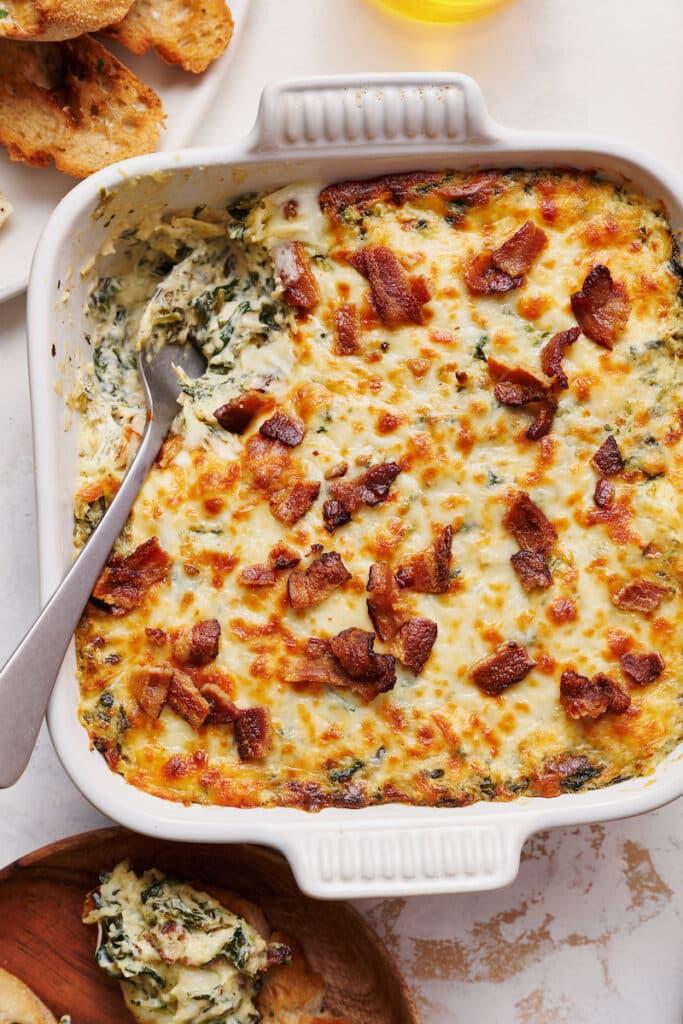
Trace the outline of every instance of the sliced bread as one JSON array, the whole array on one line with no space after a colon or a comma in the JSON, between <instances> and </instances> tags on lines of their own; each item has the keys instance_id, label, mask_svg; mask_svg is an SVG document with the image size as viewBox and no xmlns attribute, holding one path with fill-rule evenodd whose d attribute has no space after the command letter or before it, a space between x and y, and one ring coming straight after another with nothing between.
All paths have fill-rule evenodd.
<instances>
[{"instance_id":1,"label":"sliced bread","mask_svg":"<svg viewBox=\"0 0 683 1024\"><path fill-rule=\"evenodd\" d=\"M84 33L96 31L124 17L131 5L132 0L90 0L86 4L80 0L0 0L0 36L26 40L55 41L76 37Z\"/></svg>"},{"instance_id":2,"label":"sliced bread","mask_svg":"<svg viewBox=\"0 0 683 1024\"><path fill-rule=\"evenodd\" d=\"M81 178L120 159L151 151L155 148L164 118L162 104L155 91L145 85L101 44L85 34L77 39L56 43L29 43L0 38L0 142L7 147L11 159L41 166L54 162L58 169Z\"/></svg>"},{"instance_id":3,"label":"sliced bread","mask_svg":"<svg viewBox=\"0 0 683 1024\"><path fill-rule=\"evenodd\" d=\"M180 65L183 69L195 73L202 72L223 53L229 42L233 31L233 21L225 0L136 0L122 21L112 25L106 32L133 52L140 55L152 48L168 63Z\"/></svg>"}]
</instances>

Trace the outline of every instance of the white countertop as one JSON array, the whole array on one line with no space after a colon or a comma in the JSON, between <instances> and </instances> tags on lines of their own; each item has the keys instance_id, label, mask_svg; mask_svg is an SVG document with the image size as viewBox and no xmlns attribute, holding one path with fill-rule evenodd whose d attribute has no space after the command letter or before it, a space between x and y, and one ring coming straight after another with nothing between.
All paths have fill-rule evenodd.
<instances>
[{"instance_id":1,"label":"white countertop","mask_svg":"<svg viewBox=\"0 0 683 1024\"><path fill-rule=\"evenodd\" d=\"M479 895L367 902L363 909L401 961L428 1024L596 1024L613 1019L621 1024L680 1024L683 1019L683 975L680 957L683 904L683 800L636 820L560 831L534 839L527 845L519 878L505 890ZM262 85L277 77L363 70L461 70L478 79L494 118L513 126L583 130L624 139L670 163L683 163L681 42L683 38L683 2L675 0L514 0L489 18L451 29L425 27L385 16L363 0L252 0L249 22L219 102L196 136L199 143L237 137L251 126ZM37 610L37 578L29 400L26 371L24 300L20 298L0 308L0 375L5 399L0 406L0 479L4 481L0 517L0 656L8 655ZM15 788L0 794L0 865L48 841L101 824L104 819L79 796L64 774L44 734L27 773Z\"/></svg>"}]
</instances>

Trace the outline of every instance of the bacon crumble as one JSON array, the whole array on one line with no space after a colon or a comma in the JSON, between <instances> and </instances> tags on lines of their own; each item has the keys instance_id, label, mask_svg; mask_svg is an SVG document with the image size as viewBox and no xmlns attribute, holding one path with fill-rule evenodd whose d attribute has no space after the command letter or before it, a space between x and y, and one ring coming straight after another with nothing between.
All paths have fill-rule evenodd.
<instances>
[{"instance_id":1,"label":"bacon crumble","mask_svg":"<svg viewBox=\"0 0 683 1024\"><path fill-rule=\"evenodd\" d=\"M544 373L549 377L554 377L559 388L568 389L568 379L561 364L566 351L577 340L582 330L578 327L573 327L564 331L555 334L544 347L541 352L541 365Z\"/></svg>"},{"instance_id":2,"label":"bacon crumble","mask_svg":"<svg viewBox=\"0 0 683 1024\"><path fill-rule=\"evenodd\" d=\"M464 275L468 288L476 294L500 294L518 287L524 282L524 275L528 272L546 244L547 238L544 231L528 220L509 238L493 251L485 251L474 257Z\"/></svg>"},{"instance_id":3,"label":"bacon crumble","mask_svg":"<svg viewBox=\"0 0 683 1024\"><path fill-rule=\"evenodd\" d=\"M407 612L401 599L401 593L397 585L390 567L385 563L375 563L370 566L367 587L368 596L367 601L368 613L377 634L382 641L392 641L405 621Z\"/></svg>"},{"instance_id":4,"label":"bacon crumble","mask_svg":"<svg viewBox=\"0 0 683 1024\"><path fill-rule=\"evenodd\" d=\"M567 670L562 673L560 684L560 700L567 715L574 719L588 718L595 719L608 712L621 714L628 710L631 702L629 694L617 683L604 673L598 673L590 679L571 670Z\"/></svg>"},{"instance_id":5,"label":"bacon crumble","mask_svg":"<svg viewBox=\"0 0 683 1024\"><path fill-rule=\"evenodd\" d=\"M427 299L415 294L407 275L393 251L384 245L369 245L353 253L349 259L354 268L368 280L374 305L380 318L385 325L392 327L410 324L421 325L424 321L422 306Z\"/></svg>"},{"instance_id":6,"label":"bacon crumble","mask_svg":"<svg viewBox=\"0 0 683 1024\"><path fill-rule=\"evenodd\" d=\"M343 303L335 309L333 317L335 329L335 340L334 353L341 356L351 355L356 353L360 350L361 332L360 319L357 308L354 303Z\"/></svg>"},{"instance_id":7,"label":"bacon crumble","mask_svg":"<svg viewBox=\"0 0 683 1024\"><path fill-rule=\"evenodd\" d=\"M558 405L557 399L552 389L547 387L544 383L522 368L510 368L490 358L487 363L490 374L494 381L494 397L502 404L512 407L536 406L535 418L526 431L526 437L530 440L538 440L550 431Z\"/></svg>"},{"instance_id":8,"label":"bacon crumble","mask_svg":"<svg viewBox=\"0 0 683 1024\"><path fill-rule=\"evenodd\" d=\"M168 698L169 691L173 677L173 667L164 665L160 666L153 665L140 670L133 684L133 691L136 698L147 715L154 720L158 719Z\"/></svg>"},{"instance_id":9,"label":"bacon crumble","mask_svg":"<svg viewBox=\"0 0 683 1024\"><path fill-rule=\"evenodd\" d=\"M304 312L309 312L314 309L320 300L320 292L318 284L311 270L309 257L303 244L298 241L280 243L274 251L273 260L275 271L283 287L284 298L288 305Z\"/></svg>"},{"instance_id":10,"label":"bacon crumble","mask_svg":"<svg viewBox=\"0 0 683 1024\"><path fill-rule=\"evenodd\" d=\"M238 716L238 710L225 691L216 683L206 683L199 687L201 695L207 701L209 708L204 724L213 725L232 724Z\"/></svg>"},{"instance_id":11,"label":"bacon crumble","mask_svg":"<svg viewBox=\"0 0 683 1024\"><path fill-rule=\"evenodd\" d=\"M336 589L344 584L351 576L337 552L326 552L312 562L303 573L299 571L292 573L289 577L287 586L290 605L294 608L299 609L309 608L323 601Z\"/></svg>"},{"instance_id":12,"label":"bacon crumble","mask_svg":"<svg viewBox=\"0 0 683 1024\"><path fill-rule=\"evenodd\" d=\"M541 510L530 498L526 492L516 492L502 523L513 536L523 551L529 551L539 553L548 558L557 539L557 533L554 527Z\"/></svg>"},{"instance_id":13,"label":"bacon crumble","mask_svg":"<svg viewBox=\"0 0 683 1024\"><path fill-rule=\"evenodd\" d=\"M319 495L320 483L316 481L298 480L288 486L277 491L270 497L270 509L275 518L288 525L293 525L308 512Z\"/></svg>"},{"instance_id":14,"label":"bacon crumble","mask_svg":"<svg viewBox=\"0 0 683 1024\"><path fill-rule=\"evenodd\" d=\"M594 267L586 277L580 290L571 295L571 305L575 316L584 334L602 346L611 349L617 337L624 329L628 320L631 308L631 303L622 284L613 281L609 269L600 263Z\"/></svg>"},{"instance_id":15,"label":"bacon crumble","mask_svg":"<svg viewBox=\"0 0 683 1024\"><path fill-rule=\"evenodd\" d=\"M174 670L168 696L168 702L175 712L185 719L195 731L203 724L210 710L208 701L202 695L190 676L178 670Z\"/></svg>"},{"instance_id":16,"label":"bacon crumble","mask_svg":"<svg viewBox=\"0 0 683 1024\"><path fill-rule=\"evenodd\" d=\"M376 202L389 202L396 206L402 205L407 199L419 194L419 190L428 188L443 180L443 174L436 172L407 172L409 173L387 175L365 180L354 180L337 183L326 187L319 193L319 204L323 213L337 217L348 207L365 207Z\"/></svg>"},{"instance_id":17,"label":"bacon crumble","mask_svg":"<svg viewBox=\"0 0 683 1024\"><path fill-rule=\"evenodd\" d=\"M221 627L217 619L209 619L197 623L190 628L180 629L173 643L173 654L181 663L203 666L208 664L218 656Z\"/></svg>"},{"instance_id":18,"label":"bacon crumble","mask_svg":"<svg viewBox=\"0 0 683 1024\"><path fill-rule=\"evenodd\" d=\"M481 660L472 668L470 673L473 680L482 691L492 696L497 695L514 683L523 680L536 665L529 655L525 647L515 641L511 641L500 645L489 655Z\"/></svg>"},{"instance_id":19,"label":"bacon crumble","mask_svg":"<svg viewBox=\"0 0 683 1024\"><path fill-rule=\"evenodd\" d=\"M333 686L352 690L367 701L393 688L396 681L394 656L375 654L373 649L374 635L352 627L330 641L318 638L309 638L304 655L298 659L288 674L287 682ZM331 649L334 641L338 651L342 656L341 660ZM349 663L354 671L346 671Z\"/></svg>"},{"instance_id":20,"label":"bacon crumble","mask_svg":"<svg viewBox=\"0 0 683 1024\"><path fill-rule=\"evenodd\" d=\"M591 458L593 466L605 477L609 477L620 474L624 468L624 461L618 444L614 435L610 434Z\"/></svg>"},{"instance_id":21,"label":"bacon crumble","mask_svg":"<svg viewBox=\"0 0 683 1024\"><path fill-rule=\"evenodd\" d=\"M667 588L646 580L636 580L625 585L612 598L614 604L623 610L640 612L644 614L648 614L658 609L664 600L671 596L671 591Z\"/></svg>"},{"instance_id":22,"label":"bacon crumble","mask_svg":"<svg viewBox=\"0 0 683 1024\"><path fill-rule=\"evenodd\" d=\"M411 556L399 566L395 575L400 588L407 588L423 593L446 593L450 585L450 572L452 557L453 530L451 526L446 526L439 529L432 543L422 551Z\"/></svg>"},{"instance_id":23,"label":"bacon crumble","mask_svg":"<svg viewBox=\"0 0 683 1024\"><path fill-rule=\"evenodd\" d=\"M599 508L607 508L613 504L615 497L615 487L610 481L604 478L600 478L596 483L593 499L595 504Z\"/></svg>"},{"instance_id":24,"label":"bacon crumble","mask_svg":"<svg viewBox=\"0 0 683 1024\"><path fill-rule=\"evenodd\" d=\"M437 637L438 628L436 623L426 618L415 617L407 620L398 631L396 638L396 655L403 665L416 676L421 672L429 657Z\"/></svg>"},{"instance_id":25,"label":"bacon crumble","mask_svg":"<svg viewBox=\"0 0 683 1024\"><path fill-rule=\"evenodd\" d=\"M305 435L305 426L301 420L279 411L262 423L259 429L261 435L270 439L279 441L289 447L296 447L302 442Z\"/></svg>"},{"instance_id":26,"label":"bacon crumble","mask_svg":"<svg viewBox=\"0 0 683 1024\"><path fill-rule=\"evenodd\" d=\"M271 397L262 392L252 389L222 405L214 411L214 416L220 425L229 432L241 436L247 429L255 417L266 407L272 405Z\"/></svg>"},{"instance_id":27,"label":"bacon crumble","mask_svg":"<svg viewBox=\"0 0 683 1024\"><path fill-rule=\"evenodd\" d=\"M384 692L392 688L396 681L394 656L387 654L378 654L374 652L375 634L351 626L330 639L331 652L349 677L364 684L376 684L379 688L376 692Z\"/></svg>"},{"instance_id":28,"label":"bacon crumble","mask_svg":"<svg viewBox=\"0 0 683 1024\"><path fill-rule=\"evenodd\" d=\"M348 523L361 505L373 507L386 500L391 485L402 469L395 461L372 466L363 474L349 481L334 482L329 489L330 498L323 504L323 516L327 531L332 533L339 527Z\"/></svg>"},{"instance_id":29,"label":"bacon crumble","mask_svg":"<svg viewBox=\"0 0 683 1024\"><path fill-rule=\"evenodd\" d=\"M120 616L143 604L147 593L150 588L166 579L172 563L170 556L162 549L156 535L141 544L128 556L112 555L95 585L92 595L94 599L105 604L112 615Z\"/></svg>"},{"instance_id":30,"label":"bacon crumble","mask_svg":"<svg viewBox=\"0 0 683 1024\"><path fill-rule=\"evenodd\" d=\"M620 659L621 666L626 675L638 685L643 686L657 679L661 674L665 667L663 658L656 652L649 653L624 653Z\"/></svg>"},{"instance_id":31,"label":"bacon crumble","mask_svg":"<svg viewBox=\"0 0 683 1024\"><path fill-rule=\"evenodd\" d=\"M477 205L482 204L488 200L499 180L499 172L483 172L470 180L460 184L446 183L434 189L435 194L447 201Z\"/></svg>"},{"instance_id":32,"label":"bacon crumble","mask_svg":"<svg viewBox=\"0 0 683 1024\"><path fill-rule=\"evenodd\" d=\"M541 552L527 550L520 550L511 556L511 563L525 591L532 591L538 589L547 589L552 585L553 579L545 557Z\"/></svg>"},{"instance_id":33,"label":"bacon crumble","mask_svg":"<svg viewBox=\"0 0 683 1024\"><path fill-rule=\"evenodd\" d=\"M237 716L234 721L234 731L238 754L241 760L247 762L262 760L268 753L272 746L272 727L270 713L265 707L257 706L238 711Z\"/></svg>"}]
</instances>

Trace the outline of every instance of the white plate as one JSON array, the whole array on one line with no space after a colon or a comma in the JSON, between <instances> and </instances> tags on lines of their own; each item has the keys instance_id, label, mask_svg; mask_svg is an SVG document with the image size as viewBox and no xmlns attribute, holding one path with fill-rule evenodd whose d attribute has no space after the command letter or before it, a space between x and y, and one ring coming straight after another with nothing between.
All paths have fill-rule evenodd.
<instances>
[{"instance_id":1,"label":"white plate","mask_svg":"<svg viewBox=\"0 0 683 1024\"><path fill-rule=\"evenodd\" d=\"M15 211L0 232L0 303L23 291L27 286L32 256L39 237L52 211L61 198L76 184L76 179L50 168L38 168L10 161L4 148L0 147L0 189L13 205ZM166 64L153 51L139 58L112 41L103 37L104 44L128 67L160 95L167 115L166 127L162 131L158 149L163 150L177 149L187 144L218 89L238 44L247 13L248 0L228 0L235 27L226 53L202 75L197 76Z\"/></svg>"}]
</instances>

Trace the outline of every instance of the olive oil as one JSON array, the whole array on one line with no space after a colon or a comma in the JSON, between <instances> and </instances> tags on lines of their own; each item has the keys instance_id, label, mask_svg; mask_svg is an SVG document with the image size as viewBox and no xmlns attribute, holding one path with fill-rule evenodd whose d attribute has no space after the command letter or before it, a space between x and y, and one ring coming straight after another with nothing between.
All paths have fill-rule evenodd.
<instances>
[{"instance_id":1,"label":"olive oil","mask_svg":"<svg viewBox=\"0 0 683 1024\"><path fill-rule=\"evenodd\" d=\"M454 23L471 19L487 13L502 4L506 0L373 0L377 5L394 13L416 20L434 23Z\"/></svg>"}]
</instances>

